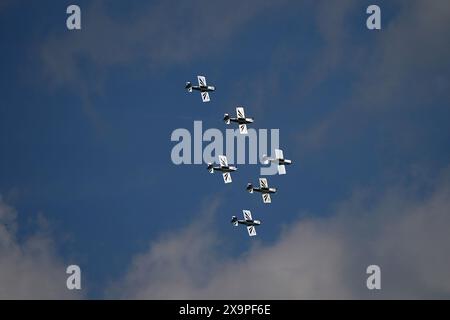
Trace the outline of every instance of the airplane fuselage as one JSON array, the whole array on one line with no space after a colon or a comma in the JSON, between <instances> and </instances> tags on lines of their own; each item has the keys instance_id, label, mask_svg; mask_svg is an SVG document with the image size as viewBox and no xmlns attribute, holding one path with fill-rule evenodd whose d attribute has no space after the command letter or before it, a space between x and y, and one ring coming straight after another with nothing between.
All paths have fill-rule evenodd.
<instances>
[{"instance_id":1,"label":"airplane fuselage","mask_svg":"<svg viewBox=\"0 0 450 320\"><path fill-rule=\"evenodd\" d=\"M230 118L229 120L230 122L234 122L240 124L249 124L254 122L253 118Z\"/></svg>"},{"instance_id":2,"label":"airplane fuselage","mask_svg":"<svg viewBox=\"0 0 450 320\"><path fill-rule=\"evenodd\" d=\"M223 167L217 166L218 167L213 167L214 171L227 172L233 172L237 170L237 168L232 166Z\"/></svg>"},{"instance_id":3,"label":"airplane fuselage","mask_svg":"<svg viewBox=\"0 0 450 320\"><path fill-rule=\"evenodd\" d=\"M268 161L275 163L279 165L288 165L292 164L292 161L287 159L280 159L272 158L268 158Z\"/></svg>"},{"instance_id":4,"label":"airplane fuselage","mask_svg":"<svg viewBox=\"0 0 450 320\"><path fill-rule=\"evenodd\" d=\"M191 86L191 89L194 90L202 92L211 92L215 91L215 87L213 86Z\"/></svg>"},{"instance_id":5,"label":"airplane fuselage","mask_svg":"<svg viewBox=\"0 0 450 320\"><path fill-rule=\"evenodd\" d=\"M248 226L257 226L261 224L262 223L258 220L237 220L238 225L239 224L242 224Z\"/></svg>"},{"instance_id":6,"label":"airplane fuselage","mask_svg":"<svg viewBox=\"0 0 450 320\"><path fill-rule=\"evenodd\" d=\"M278 159L278 164L281 165L289 165L293 162L291 160L285 159Z\"/></svg>"},{"instance_id":7,"label":"airplane fuselage","mask_svg":"<svg viewBox=\"0 0 450 320\"><path fill-rule=\"evenodd\" d=\"M263 193L263 194L265 193L272 194L276 193L277 189L275 188L253 188L253 191Z\"/></svg>"}]
</instances>

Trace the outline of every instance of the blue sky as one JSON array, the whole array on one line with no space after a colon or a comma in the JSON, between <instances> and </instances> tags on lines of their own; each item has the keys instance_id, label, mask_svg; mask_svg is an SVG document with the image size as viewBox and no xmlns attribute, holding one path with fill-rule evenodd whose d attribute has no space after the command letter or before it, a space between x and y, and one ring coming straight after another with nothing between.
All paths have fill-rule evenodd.
<instances>
[{"instance_id":1,"label":"blue sky","mask_svg":"<svg viewBox=\"0 0 450 320\"><path fill-rule=\"evenodd\" d=\"M213 2L203 5L193 3L124 1L78 1L82 14L82 31L68 31L65 26L67 1L13 2L6 1L0 8L0 36L3 40L0 63L0 191L3 203L17 212L17 231L14 235L18 248L43 229L52 243L52 255L61 265L78 264L83 269L84 297L101 298L109 295L109 288L125 281L129 292L118 295L128 297L154 297L134 292L128 280L140 254L153 253L158 244L208 220L215 232L215 260L237 262L258 250L276 247L293 225L301 224L302 219L324 219L338 215L342 203L354 202L355 194L369 194L369 198L357 215L381 206L387 190L418 186L411 197L418 201L434 191L449 164L449 48L444 29L448 26L449 5L438 0L427 8L425 1L377 1L382 10L382 31L369 31L365 25L369 1L294 2L286 1L265 4L255 1L234 4ZM255 117L254 128L280 128L280 143L287 157L294 161L286 176L269 177L269 182L280 189L270 206L263 205L259 198L246 192L244 185L259 178L259 165L240 165L231 185L223 185L221 177L209 175L203 165L174 165L170 160L172 130L185 127L192 132L194 120L203 120L203 128L227 129L221 118L225 112L232 113L236 105L244 105L248 116ZM256 240L248 238L244 230L234 230L228 222L243 209L251 209L263 222ZM184 81L194 81L197 74L204 74L217 88L210 104L203 104L197 94L188 94L184 89ZM429 293L418 286L418 294L441 295L450 292L441 288ZM155 269L140 267L143 274L151 274ZM388 293L402 297L402 290L398 288ZM364 271L365 257L355 262ZM383 227L391 223L386 219L378 223ZM202 239L203 228L198 227L198 238ZM162 281L160 289L172 286Z\"/></svg>"}]
</instances>

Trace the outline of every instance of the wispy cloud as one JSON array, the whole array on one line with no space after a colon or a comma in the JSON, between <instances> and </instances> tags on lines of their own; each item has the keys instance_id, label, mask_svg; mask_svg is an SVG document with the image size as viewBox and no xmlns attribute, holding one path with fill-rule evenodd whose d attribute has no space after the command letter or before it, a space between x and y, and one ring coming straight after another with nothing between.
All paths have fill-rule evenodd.
<instances>
[{"instance_id":1,"label":"wispy cloud","mask_svg":"<svg viewBox=\"0 0 450 320\"><path fill-rule=\"evenodd\" d=\"M122 297L134 293L157 299L170 297L175 298L182 298L190 295L190 289L194 287L200 287L207 283L220 264L220 259L211 259L216 256L215 251L218 247L219 239L214 236L214 225L217 219L216 213L221 201L218 197L213 197L209 201L205 201L199 211L193 218L193 222L181 230L173 230L151 244L151 249L147 252L134 257L128 272L124 279L119 279L107 292L108 296Z\"/></svg>"},{"instance_id":2,"label":"wispy cloud","mask_svg":"<svg viewBox=\"0 0 450 320\"><path fill-rule=\"evenodd\" d=\"M335 212L327 218L314 218L302 219L287 227L275 243L268 245L257 244L237 258L226 257L217 246L217 236L208 230L210 224L196 222L182 230L170 234L151 244L149 251L136 257L125 279L120 284L122 298L159 299L169 298L184 299L235 299L372 298L441 298L450 296L450 282L447 268L450 263L450 235L447 230L450 223L450 172L448 168L431 184L417 180L412 184L390 186L382 196L375 196L368 190L358 190L347 200L336 206ZM380 265L382 272L382 290L378 292L370 291L366 288L366 267L371 264ZM424 193L423 186L428 186Z\"/></svg>"},{"instance_id":3,"label":"wispy cloud","mask_svg":"<svg viewBox=\"0 0 450 320\"><path fill-rule=\"evenodd\" d=\"M221 52L235 35L245 28L245 24L272 7L281 4L277 2L243 1L219 2L192 1L183 3L171 1L163 1L159 3L145 4L140 3L139 12L133 10L124 18L118 19L109 13L108 1L99 0L82 7L82 31L70 32L64 29L49 35L46 39L42 39L39 52L44 83L53 89L61 87L72 90L82 97L82 106L87 118L101 135L108 130L108 125L94 107L92 101L93 96L102 94L104 82L110 71L125 66L133 71L133 66L139 65L139 70L145 70L150 73L175 67L210 57Z\"/></svg>"},{"instance_id":4,"label":"wispy cloud","mask_svg":"<svg viewBox=\"0 0 450 320\"><path fill-rule=\"evenodd\" d=\"M53 240L43 229L39 229L35 234L29 236L23 240L19 241L16 236L16 231L18 227L16 210L3 201L0 195L0 299L67 299L80 298L83 294L77 292L69 291L66 286L66 267L63 263L62 259L56 254Z\"/></svg>"},{"instance_id":5,"label":"wispy cloud","mask_svg":"<svg viewBox=\"0 0 450 320\"><path fill-rule=\"evenodd\" d=\"M111 66L118 66L130 63L141 63L143 68L165 67L170 64L184 63L194 58L201 59L212 53L217 52L226 45L232 35L241 30L245 24L260 13L277 4L263 3L256 1L250 1L242 2L236 1L224 3L216 2L192 1L188 3L165 1L158 4L147 4L140 7L139 13L134 12L126 19L116 19L109 15L107 1L97 1L88 7L83 8L83 30L75 33L66 32L55 34L44 40L41 49L41 57L46 75L51 82L57 85L68 84L72 85L84 77L80 69L80 59L84 59L99 71L105 71Z\"/></svg>"},{"instance_id":6,"label":"wispy cloud","mask_svg":"<svg viewBox=\"0 0 450 320\"><path fill-rule=\"evenodd\" d=\"M312 150L345 141L368 129L376 122L383 122L385 127L394 124L397 133L406 121L404 112L409 113L418 108L432 108L441 106L440 100L449 103L448 93L450 86L450 80L448 76L450 71L450 47L445 30L450 29L450 3L446 1L435 1L429 4L422 1L401 1L397 15L391 20L383 15L383 28L376 34L367 30L366 42L358 49L348 39L335 45L331 42L331 51L342 52L346 59L352 59L347 63L354 74L355 80L348 99L343 100L319 121L315 123L308 129L298 135L298 139L303 150ZM343 21L334 28L341 30L344 26ZM400 118L394 122L392 117ZM415 134L413 129L410 133Z\"/></svg>"}]
</instances>

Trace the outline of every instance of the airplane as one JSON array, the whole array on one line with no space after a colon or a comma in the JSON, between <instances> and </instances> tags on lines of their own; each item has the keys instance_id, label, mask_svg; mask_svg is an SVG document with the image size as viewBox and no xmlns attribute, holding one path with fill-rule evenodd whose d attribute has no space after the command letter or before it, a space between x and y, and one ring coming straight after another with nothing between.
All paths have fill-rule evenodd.
<instances>
[{"instance_id":1,"label":"airplane","mask_svg":"<svg viewBox=\"0 0 450 320\"><path fill-rule=\"evenodd\" d=\"M277 188L269 188L268 186L267 179L265 178L259 178L259 182L260 188L256 188L250 183L247 184L247 190L251 193L255 192L253 191L259 192L262 194L262 198L264 203L271 203L271 199L270 194L273 194L277 192Z\"/></svg>"},{"instance_id":2,"label":"airplane","mask_svg":"<svg viewBox=\"0 0 450 320\"><path fill-rule=\"evenodd\" d=\"M231 118L228 113L224 114L224 120L226 124L231 124L229 123L234 122L238 123L240 132L242 134L246 134L248 133L247 128L247 124L253 123L254 119L252 118L247 118L245 117L244 108L242 107L236 107L236 111L237 117L235 118Z\"/></svg>"},{"instance_id":3,"label":"airplane","mask_svg":"<svg viewBox=\"0 0 450 320\"><path fill-rule=\"evenodd\" d=\"M252 219L251 211L247 210L243 210L243 214L244 218L243 220L238 220L236 216L232 216L232 218L231 222L234 226L238 226L240 224L246 225L249 236L256 236L256 226L259 226L261 223L261 221Z\"/></svg>"},{"instance_id":4,"label":"airplane","mask_svg":"<svg viewBox=\"0 0 450 320\"><path fill-rule=\"evenodd\" d=\"M231 176L231 172L235 171L238 169L237 168L233 166L229 166L227 160L226 156L222 155L217 156L219 157L220 166L218 166L214 167L213 164L209 163L207 168L210 173L214 173L214 171L218 171L222 172L223 178L225 183L231 183L232 181Z\"/></svg>"},{"instance_id":5,"label":"airplane","mask_svg":"<svg viewBox=\"0 0 450 320\"><path fill-rule=\"evenodd\" d=\"M190 82L186 82L186 86L184 87L189 91L187 92L191 92L194 90L200 91L203 103L204 102L209 102L210 100L209 92L211 92L215 91L215 86L208 86L206 83L206 78L203 76L197 76L198 80L198 86L193 86Z\"/></svg>"},{"instance_id":6,"label":"airplane","mask_svg":"<svg viewBox=\"0 0 450 320\"><path fill-rule=\"evenodd\" d=\"M268 164L269 162L273 162L278 164L278 171L279 175L283 175L287 173L286 172L285 165L289 165L292 164L292 160L284 159L283 152L281 149L275 149L275 158L269 157L265 155L263 155L263 162L264 164Z\"/></svg>"}]
</instances>

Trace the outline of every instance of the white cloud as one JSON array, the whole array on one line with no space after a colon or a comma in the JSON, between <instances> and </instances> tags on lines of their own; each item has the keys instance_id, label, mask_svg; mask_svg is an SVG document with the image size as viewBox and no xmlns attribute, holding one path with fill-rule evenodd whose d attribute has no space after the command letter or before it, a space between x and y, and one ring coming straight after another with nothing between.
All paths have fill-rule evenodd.
<instances>
[{"instance_id":1,"label":"white cloud","mask_svg":"<svg viewBox=\"0 0 450 320\"><path fill-rule=\"evenodd\" d=\"M209 230L208 220L203 223L195 222L179 232L168 234L152 244L149 251L136 257L125 279L116 284L114 293L123 298L155 299L244 299L389 298L441 298L450 296L450 278L447 273L450 262L450 234L447 229L450 224L450 175L448 169L430 188L423 192L424 183L417 181L414 185L389 187L383 196L374 197L369 190L356 192L346 201L338 205L332 215L326 218L313 218L303 219L286 228L278 240L270 245L256 244L238 258L226 257L217 242L217 236ZM366 289L366 267L371 264L380 265L382 273L382 289L379 293ZM213 204L207 211L212 212L217 204Z\"/></svg>"},{"instance_id":2,"label":"white cloud","mask_svg":"<svg viewBox=\"0 0 450 320\"><path fill-rule=\"evenodd\" d=\"M78 32L64 32L53 34L43 41L40 53L43 68L51 83L58 85L70 85L78 87L85 77L80 69L79 59L84 59L96 68L96 82L91 85L99 85L101 75L100 71L105 71L111 66L117 66L140 62L143 69L149 69L187 62L194 58L203 59L209 54L220 51L228 42L232 35L242 30L247 22L265 10L280 4L256 1L208 2L203 1L177 2L165 1L155 4L141 6L139 12L133 12L123 20L117 19L108 14L108 1L97 1L90 5L82 8L82 30Z\"/></svg>"},{"instance_id":3,"label":"white cloud","mask_svg":"<svg viewBox=\"0 0 450 320\"><path fill-rule=\"evenodd\" d=\"M322 31L327 44L324 55L311 68L320 70L325 61L335 61L332 68L325 67L328 73L319 72L306 73L306 80L319 78L323 79L333 71L342 71L341 64L345 64L349 76L355 78L349 98L342 101L320 120L299 134L298 138L302 150L311 150L348 141L369 128L382 122L384 130L394 130L393 139L402 139L398 145L405 145L414 141L414 147L420 137L420 126L409 123L404 113L410 114L419 108L427 108L430 113L432 108L438 108L449 103L447 92L450 88L450 80L448 76L450 69L450 47L445 30L450 29L450 2L438 0L431 3L416 0L398 2L393 10L393 16L384 15L382 6L382 29L378 31L365 30L364 41L358 39L357 46L352 38L340 35L345 28L348 18L345 11L340 11L339 17L347 19L336 20L333 28L341 31L336 33Z\"/></svg>"},{"instance_id":4,"label":"white cloud","mask_svg":"<svg viewBox=\"0 0 450 320\"><path fill-rule=\"evenodd\" d=\"M17 213L15 209L4 202L0 195L0 299L63 299L78 298L83 295L79 292L69 291L66 287L66 267L54 251L54 244L52 240L46 232L42 230L38 230L36 234L28 237L22 241L19 241L16 236L16 231L18 227L17 220Z\"/></svg>"},{"instance_id":5,"label":"white cloud","mask_svg":"<svg viewBox=\"0 0 450 320\"><path fill-rule=\"evenodd\" d=\"M37 54L43 71L38 73L39 81L53 89L62 87L74 90L81 99L83 111L98 133L104 135L110 129L109 125L97 111L92 101L95 95L102 94L104 81L112 69L126 66L131 68L139 63L139 69L153 74L155 69L184 65L210 57L221 52L235 35L245 29L245 24L266 10L281 4L281 2L242 1L210 2L199 0L184 2L163 1L159 3L140 5L139 10L124 15L125 19L118 19L110 14L108 1L99 0L82 7L82 30L74 32L61 28L60 32L53 33L41 41Z\"/></svg>"}]
</instances>

